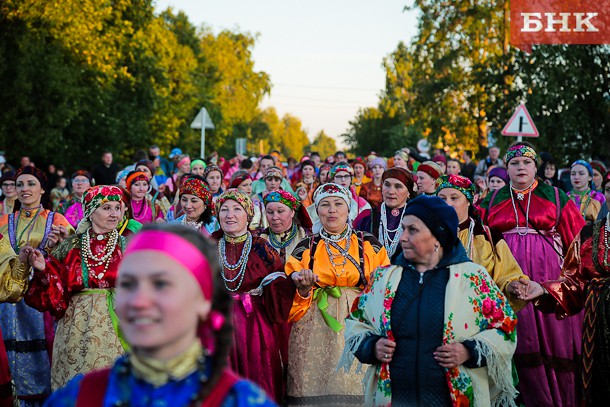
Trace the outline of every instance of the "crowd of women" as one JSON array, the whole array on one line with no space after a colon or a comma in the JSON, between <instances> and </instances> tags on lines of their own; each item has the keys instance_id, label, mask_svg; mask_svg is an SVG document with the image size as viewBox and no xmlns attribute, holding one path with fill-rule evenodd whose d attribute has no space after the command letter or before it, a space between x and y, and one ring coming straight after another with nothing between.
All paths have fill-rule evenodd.
<instances>
[{"instance_id":1,"label":"crowd of women","mask_svg":"<svg viewBox=\"0 0 610 407\"><path fill-rule=\"evenodd\" d=\"M567 193L558 186L556 163L527 143L517 142L500 158L497 150L478 167L440 154L428 159L406 147L388 159L374 156L349 160L341 153L321 164L315 155L303 157L299 166L284 167L275 155L261 156L256 170L242 156L228 167L179 153L174 156L175 174L161 181L154 160L141 160L117 174L115 185L96 185L90 174L80 169L71 176L72 194L53 200L46 173L31 165L2 175L2 215L0 225L0 406L196 406L304 405L447 406L550 406L605 405L610 396L610 238L610 174L601 162L575 161L571 166L571 190Z\"/></svg>"}]
</instances>

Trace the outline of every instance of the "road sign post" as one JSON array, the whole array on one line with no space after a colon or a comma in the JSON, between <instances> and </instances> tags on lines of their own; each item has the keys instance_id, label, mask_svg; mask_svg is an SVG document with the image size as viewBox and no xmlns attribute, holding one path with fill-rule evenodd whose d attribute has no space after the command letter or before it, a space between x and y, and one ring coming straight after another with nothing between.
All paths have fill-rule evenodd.
<instances>
[{"instance_id":1,"label":"road sign post","mask_svg":"<svg viewBox=\"0 0 610 407\"><path fill-rule=\"evenodd\" d=\"M193 129L201 129L201 144L200 157L205 159L205 129L214 129L215 127L206 109L203 106L193 120L190 126Z\"/></svg>"}]
</instances>

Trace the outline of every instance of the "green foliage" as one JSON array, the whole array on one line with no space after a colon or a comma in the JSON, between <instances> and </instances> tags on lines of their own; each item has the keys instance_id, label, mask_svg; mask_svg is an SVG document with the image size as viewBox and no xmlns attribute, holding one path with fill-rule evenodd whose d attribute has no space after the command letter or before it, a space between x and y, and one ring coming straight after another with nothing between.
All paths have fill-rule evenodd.
<instances>
[{"instance_id":1,"label":"green foliage","mask_svg":"<svg viewBox=\"0 0 610 407\"><path fill-rule=\"evenodd\" d=\"M270 79L266 73L255 71L251 54L256 38L246 33L223 31L216 36L208 28L196 29L183 13L174 14L170 8L156 17L150 0L116 0L112 2L89 0L67 0L60 2L36 0L6 0L0 4L0 81L4 84L0 93L0 148L7 150L9 160L15 163L20 155L29 155L37 162L54 162L68 167L89 166L98 161L101 152L110 147L124 164L130 162L134 151L156 142L166 154L175 145L196 156L199 151L199 133L188 127L201 105L207 108L217 128L206 134L207 151L217 150L222 154L233 154L234 138L245 137L254 142L261 134L276 138L279 133L270 133L258 107L264 95L270 91ZM295 152L304 145L299 123L288 117L284 126L294 139L290 147Z\"/></svg>"},{"instance_id":2,"label":"green foliage","mask_svg":"<svg viewBox=\"0 0 610 407\"><path fill-rule=\"evenodd\" d=\"M508 46L508 1L488 0L474 2L463 0L438 1L434 0L415 0L413 6L420 10L418 32L409 46L402 43L382 61L386 74L386 85L377 107L360 110L344 137L354 152L362 154L376 146L384 146L384 155L388 150L411 145L420 137L427 137L432 145L456 153L464 149L478 150L487 147L488 134L493 134L502 149L513 142L515 138L498 135L520 102L525 102L541 134L541 138L532 140L540 150L550 151L559 161L566 163L577 158L587 158L610 151L610 140L607 136L610 121L609 90L610 48L606 46L536 46L531 56Z\"/></svg>"},{"instance_id":3,"label":"green foliage","mask_svg":"<svg viewBox=\"0 0 610 407\"><path fill-rule=\"evenodd\" d=\"M334 139L329 136L322 130L316 136L311 146L310 151L314 151L318 152L323 159L329 156L334 154L337 150L336 143Z\"/></svg>"}]
</instances>

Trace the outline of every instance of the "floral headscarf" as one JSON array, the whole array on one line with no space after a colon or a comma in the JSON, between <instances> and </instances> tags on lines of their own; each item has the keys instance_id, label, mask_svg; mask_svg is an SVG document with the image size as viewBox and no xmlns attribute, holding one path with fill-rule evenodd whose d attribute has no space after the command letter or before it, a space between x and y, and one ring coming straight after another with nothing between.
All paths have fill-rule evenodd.
<instances>
[{"instance_id":1,"label":"floral headscarf","mask_svg":"<svg viewBox=\"0 0 610 407\"><path fill-rule=\"evenodd\" d=\"M300 203L293 195L286 191L282 190L276 190L278 191L273 191L266 195L264 199L264 204L266 205L271 202L278 202L283 204L295 211L299 208Z\"/></svg>"},{"instance_id":2,"label":"floral headscarf","mask_svg":"<svg viewBox=\"0 0 610 407\"><path fill-rule=\"evenodd\" d=\"M332 167L329 173L329 180L333 180L336 175L340 172L346 172L353 177L354 173L354 169L348 164L342 162L337 164Z\"/></svg>"},{"instance_id":3,"label":"floral headscarf","mask_svg":"<svg viewBox=\"0 0 610 407\"><path fill-rule=\"evenodd\" d=\"M221 194L217 199L215 203L215 209L217 214L220 214L220 210L223 204L228 200L233 200L243 207L247 215L248 219L248 223L250 223L254 216L254 206L252 201L248 195L244 192L236 188L230 188Z\"/></svg>"},{"instance_id":4,"label":"floral headscarf","mask_svg":"<svg viewBox=\"0 0 610 407\"><path fill-rule=\"evenodd\" d=\"M105 203L111 201L120 202L123 197L123 190L116 186L101 185L99 186L92 187L86 190L82 198L84 206L83 212L84 216L83 219L89 219L93 212Z\"/></svg>"},{"instance_id":5,"label":"floral headscarf","mask_svg":"<svg viewBox=\"0 0 610 407\"><path fill-rule=\"evenodd\" d=\"M212 202L212 193L208 185L201 178L197 177L185 177L182 181L180 187L180 196L187 194L196 196L201 199L204 203L206 207L210 206Z\"/></svg>"},{"instance_id":6,"label":"floral headscarf","mask_svg":"<svg viewBox=\"0 0 610 407\"><path fill-rule=\"evenodd\" d=\"M510 160L517 157L527 157L533 159L537 166L538 162L538 155L534 149L526 145L520 144L510 147L506 153L504 160L506 166Z\"/></svg>"},{"instance_id":7,"label":"floral headscarf","mask_svg":"<svg viewBox=\"0 0 610 407\"><path fill-rule=\"evenodd\" d=\"M592 169L597 170L602 176L607 172L607 168L606 167L602 162L597 160L594 160L590 162Z\"/></svg>"},{"instance_id":8,"label":"floral headscarf","mask_svg":"<svg viewBox=\"0 0 610 407\"><path fill-rule=\"evenodd\" d=\"M472 204L474 199L475 192L475 188L472 182L468 178L458 175L453 174L449 175L443 175L439 177L436 181L436 195L441 190L445 188L451 188L456 189L464 194L470 203Z\"/></svg>"},{"instance_id":9,"label":"floral headscarf","mask_svg":"<svg viewBox=\"0 0 610 407\"><path fill-rule=\"evenodd\" d=\"M362 165L366 171L367 165L363 158L361 157L357 157L353 160L352 165L352 166L355 170L355 166L358 164Z\"/></svg>"},{"instance_id":10,"label":"floral headscarf","mask_svg":"<svg viewBox=\"0 0 610 407\"><path fill-rule=\"evenodd\" d=\"M318 206L322 199L333 196L343 198L346 202L349 211L351 204L351 193L347 189L340 185L333 183L327 183L319 187L315 192L313 197L316 210L317 210Z\"/></svg>"}]
</instances>

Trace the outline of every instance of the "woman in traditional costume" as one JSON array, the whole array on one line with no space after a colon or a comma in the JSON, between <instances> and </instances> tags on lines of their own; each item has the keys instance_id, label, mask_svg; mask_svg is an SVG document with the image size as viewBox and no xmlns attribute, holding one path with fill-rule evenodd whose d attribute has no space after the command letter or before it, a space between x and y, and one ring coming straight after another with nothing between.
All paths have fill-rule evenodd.
<instances>
[{"instance_id":1,"label":"woman in traditional costume","mask_svg":"<svg viewBox=\"0 0 610 407\"><path fill-rule=\"evenodd\" d=\"M150 179L147 173L140 171L132 171L127 175L126 182L126 188L130 193L131 198L130 200L131 212L134 219L142 224L151 223L158 223L165 222L164 213L159 203L155 201L149 200L148 193L150 189Z\"/></svg>"},{"instance_id":2,"label":"woman in traditional costume","mask_svg":"<svg viewBox=\"0 0 610 407\"><path fill-rule=\"evenodd\" d=\"M366 167L367 169L366 162L360 157L358 157L353 160L352 165L354 172L354 177L352 183L356 195L360 196L361 188L363 184L372 181L366 174Z\"/></svg>"},{"instance_id":3,"label":"woman in traditional costume","mask_svg":"<svg viewBox=\"0 0 610 407\"><path fill-rule=\"evenodd\" d=\"M417 167L417 182L418 190L419 194L434 195L436 191L436 181L443 173L441 167L436 163L432 161L425 161Z\"/></svg>"},{"instance_id":4,"label":"woman in traditional costume","mask_svg":"<svg viewBox=\"0 0 610 407\"><path fill-rule=\"evenodd\" d=\"M393 265L376 269L355 308L346 321L345 339L347 344L340 365L349 370L355 356L361 363L370 365L364 380L365 406L382 406L515 406L516 393L511 373L511 358L515 349L517 320L505 297L482 266L471 262L457 236L458 219L454 210L437 197L419 196L409 203L402 222L404 231L401 237L402 254L393 259Z\"/></svg>"},{"instance_id":5,"label":"woman in traditional costume","mask_svg":"<svg viewBox=\"0 0 610 407\"><path fill-rule=\"evenodd\" d=\"M245 170L238 170L232 174L228 187L231 188L237 188L249 196L250 196L254 207L254 216L249 226L250 230L254 231L268 227L266 216L264 214L264 203L259 200L257 196L252 196L253 188L252 186L253 182L249 172Z\"/></svg>"},{"instance_id":6,"label":"woman in traditional costume","mask_svg":"<svg viewBox=\"0 0 610 407\"><path fill-rule=\"evenodd\" d=\"M156 168L154 162L150 160L142 160L137 162L136 166L135 171L141 171L145 173L150 181L149 186L146 197L149 202L153 202L159 205L163 213L165 219L171 206L170 202L164 194L160 192L157 181L155 176L156 172ZM192 168L192 162L191 165Z\"/></svg>"},{"instance_id":7,"label":"woman in traditional costume","mask_svg":"<svg viewBox=\"0 0 610 407\"><path fill-rule=\"evenodd\" d=\"M292 184L293 189L301 201L301 204L306 208L310 206L313 202L313 194L315 190L320 184L316 178L315 163L310 160L305 160L300 165L300 174L299 179Z\"/></svg>"},{"instance_id":8,"label":"woman in traditional costume","mask_svg":"<svg viewBox=\"0 0 610 407\"><path fill-rule=\"evenodd\" d=\"M207 183L212 193L213 202L216 202L216 200L224 191L222 183L224 175L222 170L219 166L215 165L209 165L205 168L203 177Z\"/></svg>"},{"instance_id":9,"label":"woman in traditional costume","mask_svg":"<svg viewBox=\"0 0 610 407\"><path fill-rule=\"evenodd\" d=\"M591 169L592 167L594 190L603 192L602 183L604 179L604 175L606 174L607 170L606 165L600 161L596 160L592 160L590 163Z\"/></svg>"},{"instance_id":10,"label":"woman in traditional costume","mask_svg":"<svg viewBox=\"0 0 610 407\"><path fill-rule=\"evenodd\" d=\"M583 160L578 160L571 164L570 179L573 189L567 194L574 202L578 208L584 220L589 224L596 220L601 209L605 202L604 194L595 190L593 179L593 170L590 164Z\"/></svg>"},{"instance_id":11,"label":"woman in traditional costume","mask_svg":"<svg viewBox=\"0 0 610 407\"><path fill-rule=\"evenodd\" d=\"M522 298L534 301L535 306L544 312L552 312L559 319L578 314L584 309L584 323L583 348L581 370L581 382L583 389L583 406L606 406L610 397L610 376L607 371L610 364L610 305L609 301L610 283L610 218L608 214L604 219L598 220L593 224L585 226L573 242L566 256L560 280L542 282L540 286L533 282L529 293ZM610 173L606 173L601 186L606 198L606 205L610 206Z\"/></svg>"},{"instance_id":12,"label":"woman in traditional costume","mask_svg":"<svg viewBox=\"0 0 610 407\"><path fill-rule=\"evenodd\" d=\"M0 203L0 215L7 215L13 212L15 203L17 199L16 185L15 176L15 172L6 172L2 174L0 180L0 184L2 192L4 199Z\"/></svg>"},{"instance_id":13,"label":"woman in traditional costume","mask_svg":"<svg viewBox=\"0 0 610 407\"><path fill-rule=\"evenodd\" d=\"M27 290L28 286L28 280L30 273L29 255L33 249L31 246L22 247L18 256L12 248L8 239L0 235L0 303L8 302L12 303L20 301ZM0 329L0 407L13 407L17 404L13 397L13 387L11 381L10 369L3 338Z\"/></svg>"},{"instance_id":14,"label":"woman in traditional costume","mask_svg":"<svg viewBox=\"0 0 610 407\"><path fill-rule=\"evenodd\" d=\"M382 180L382 192L383 202L378 209L373 208L368 214L363 213L354 221L356 229L368 232L377 237L385 248L390 258L399 250L399 240L402 233L401 221L408 202L412 198L416 196L415 187L415 180L411 172L402 168L394 167L383 173Z\"/></svg>"},{"instance_id":15,"label":"woman in traditional costume","mask_svg":"<svg viewBox=\"0 0 610 407\"><path fill-rule=\"evenodd\" d=\"M71 176L72 194L71 198L66 201L65 205L60 205L59 212L63 214L73 227L76 228L83 217L83 211L82 198L85 191L91 187L91 175L86 171L82 170L78 170Z\"/></svg>"},{"instance_id":16,"label":"woman in traditional costume","mask_svg":"<svg viewBox=\"0 0 610 407\"><path fill-rule=\"evenodd\" d=\"M277 190L266 195L264 199L266 220L269 226L261 232L260 237L266 239L273 248L279 253L281 260L285 263L298 243L308 235L312 225L306 210L296 198L287 191Z\"/></svg>"},{"instance_id":17,"label":"woman in traditional costume","mask_svg":"<svg viewBox=\"0 0 610 407\"><path fill-rule=\"evenodd\" d=\"M204 236L209 237L221 227L213 214L212 194L207 184L201 176L193 175L189 175L181 182L180 191L180 205L184 214L171 223L179 223L203 234Z\"/></svg>"},{"instance_id":18,"label":"woman in traditional costume","mask_svg":"<svg viewBox=\"0 0 610 407\"><path fill-rule=\"evenodd\" d=\"M373 178L371 181L363 184L358 195L365 199L370 204L372 208L379 208L379 207L383 201L382 192L382 185L383 181L382 178L384 171L388 170L386 159L377 156L371 163L371 167Z\"/></svg>"},{"instance_id":19,"label":"woman in traditional costume","mask_svg":"<svg viewBox=\"0 0 610 407\"><path fill-rule=\"evenodd\" d=\"M142 406L159 405L176 407L201 406L220 407L275 406L258 387L240 378L226 366L231 342L231 325L230 320L231 298L222 287L214 245L199 233L179 225L159 225L149 224L129 242L121 265L117 284L116 309L121 329L130 347L130 352L117 360L111 368L95 371L84 376L79 375L49 399L48 407L111 406Z\"/></svg>"},{"instance_id":20,"label":"woman in traditional costume","mask_svg":"<svg viewBox=\"0 0 610 407\"><path fill-rule=\"evenodd\" d=\"M21 300L13 304L5 303L0 304L0 325L3 335L12 376L20 406L40 406L51 391L50 374L50 356L53 344L53 321L50 314L39 312ZM31 246L45 255L73 230L64 216L47 209L50 204L47 195L47 176L36 167L27 166L18 170L16 177L17 200L15 204L15 212L0 218L0 233L8 239L14 251L18 253L22 247Z\"/></svg>"},{"instance_id":21,"label":"woman in traditional costume","mask_svg":"<svg viewBox=\"0 0 610 407\"><path fill-rule=\"evenodd\" d=\"M558 279L565 252L584 225L584 221L577 208L564 192L543 182L538 182L535 177L538 158L536 151L526 142L518 142L508 149L505 160L510 178L510 184L490 195L481 204L483 224L502 233L512 253L522 270L530 279L537 282ZM582 330L582 314L560 321L535 309L529 303L518 313L519 323L517 328L519 339L514 359L519 377L519 389L526 406L577 406L578 391L576 374L580 355Z\"/></svg>"},{"instance_id":22,"label":"woman in traditional costume","mask_svg":"<svg viewBox=\"0 0 610 407\"><path fill-rule=\"evenodd\" d=\"M86 191L83 197L84 216L75 234L64 240L41 266L36 266L25 300L28 305L42 312L49 312L57 319L56 339L54 343L51 376L52 388L56 389L64 385L77 374L108 366L124 351L116 331L118 322L114 313L114 292L119 264L123 256L125 239L116 228L122 216L121 207L122 189L115 186L95 186ZM37 260L42 261L42 257L39 253Z\"/></svg>"},{"instance_id":23,"label":"woman in traditional costume","mask_svg":"<svg viewBox=\"0 0 610 407\"><path fill-rule=\"evenodd\" d=\"M458 237L464 247L469 258L475 263L484 267L507 298L514 311L519 311L526 303L517 297L527 288L528 279L523 273L500 232L483 225L473 204L475 188L470 179L459 175L443 175L437 179L437 195L450 206L454 208L457 214L459 223Z\"/></svg>"},{"instance_id":24,"label":"woman in traditional costume","mask_svg":"<svg viewBox=\"0 0 610 407\"><path fill-rule=\"evenodd\" d=\"M222 266L221 274L225 287L235 299L233 310L233 347L230 353L230 363L233 370L262 387L270 397L279 403L283 400L285 387L284 383L285 365L280 350L284 346L276 335L288 317L295 291L294 283L284 274L282 261L277 251L263 238L251 236L248 227L254 212L251 200L246 194L237 189L228 189L216 201L216 211L222 229L213 235L218 239L218 252Z\"/></svg>"},{"instance_id":25,"label":"woman in traditional costume","mask_svg":"<svg viewBox=\"0 0 610 407\"><path fill-rule=\"evenodd\" d=\"M342 323L350 311L353 302L368 283L371 272L377 267L390 264L386 250L372 234L353 231L348 222L352 193L341 185L329 183L319 187L314 196L314 202L322 227L320 232L299 242L286 264L286 272L295 282L298 289L294 297L289 321L294 322L289 344L288 387L288 405L362 405L363 395L361 383L363 378L361 374L336 372L336 366L344 346L343 336L338 333L344 328Z\"/></svg>"}]
</instances>

